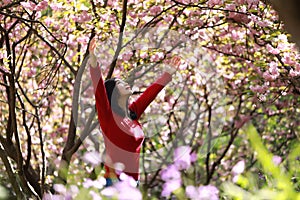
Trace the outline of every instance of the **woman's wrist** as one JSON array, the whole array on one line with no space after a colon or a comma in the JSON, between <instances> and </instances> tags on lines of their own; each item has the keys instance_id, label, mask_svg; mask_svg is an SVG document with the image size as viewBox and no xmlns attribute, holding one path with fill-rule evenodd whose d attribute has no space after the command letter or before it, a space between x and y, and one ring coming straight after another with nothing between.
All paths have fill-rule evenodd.
<instances>
[{"instance_id":1,"label":"woman's wrist","mask_svg":"<svg viewBox=\"0 0 300 200\"><path fill-rule=\"evenodd\" d=\"M164 67L164 71L170 74L171 75L173 75L176 71L176 69L168 65L167 65Z\"/></svg>"},{"instance_id":2,"label":"woman's wrist","mask_svg":"<svg viewBox=\"0 0 300 200\"><path fill-rule=\"evenodd\" d=\"M90 54L89 56L88 63L90 66L94 68L97 67L97 59L95 55L94 54Z\"/></svg>"}]
</instances>

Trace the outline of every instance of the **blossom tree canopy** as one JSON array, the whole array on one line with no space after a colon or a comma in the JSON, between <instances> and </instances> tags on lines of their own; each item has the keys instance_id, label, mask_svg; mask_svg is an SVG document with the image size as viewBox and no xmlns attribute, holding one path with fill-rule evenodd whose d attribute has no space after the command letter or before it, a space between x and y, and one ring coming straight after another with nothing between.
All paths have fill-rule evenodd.
<instances>
[{"instance_id":1,"label":"blossom tree canopy","mask_svg":"<svg viewBox=\"0 0 300 200\"><path fill-rule=\"evenodd\" d=\"M300 128L300 53L275 10L266 1L252 0L146 0L142 1L132 0L115 1L107 0L2 0L0 4L0 168L0 194L7 197L14 196L20 199L33 197L40 198L56 190L57 195L89 195L93 197L123 195L124 187L130 187L138 198L169 196L174 195L180 198L182 194L194 199L232 195L228 191L239 186L245 189L244 194L267 187L281 188L274 183L293 179L291 190L284 188L275 192L294 195L292 190L299 191L299 168L299 152L292 150L298 148ZM98 40L97 54L106 78L114 76L123 78L132 86L137 95L143 92L163 70L167 59L178 54L184 61L170 83L145 112L141 119L146 137L141 156L141 176L142 192L131 186L122 186L123 182L111 190L102 190L103 165L101 157L104 151L103 139L95 113L93 91L86 63L88 45L94 36ZM268 173L270 169L280 170L277 165L287 168L289 174L284 178L275 173ZM257 152L261 152L274 164L266 164ZM225 180L231 183L218 188ZM270 176L274 177L272 184L268 181Z\"/></svg>"}]
</instances>

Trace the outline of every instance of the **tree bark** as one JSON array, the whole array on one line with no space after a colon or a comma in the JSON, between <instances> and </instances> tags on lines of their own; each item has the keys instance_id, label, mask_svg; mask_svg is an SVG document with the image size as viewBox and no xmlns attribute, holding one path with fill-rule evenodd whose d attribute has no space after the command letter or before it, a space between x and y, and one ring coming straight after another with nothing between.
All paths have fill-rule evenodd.
<instances>
[{"instance_id":1,"label":"tree bark","mask_svg":"<svg viewBox=\"0 0 300 200\"><path fill-rule=\"evenodd\" d=\"M278 13L280 17L280 18L284 23L285 25L285 29L292 35L292 39L300 48L300 17L299 6L300 2L297 0L284 0L286 1L278 0L270 0L270 2Z\"/></svg>"}]
</instances>

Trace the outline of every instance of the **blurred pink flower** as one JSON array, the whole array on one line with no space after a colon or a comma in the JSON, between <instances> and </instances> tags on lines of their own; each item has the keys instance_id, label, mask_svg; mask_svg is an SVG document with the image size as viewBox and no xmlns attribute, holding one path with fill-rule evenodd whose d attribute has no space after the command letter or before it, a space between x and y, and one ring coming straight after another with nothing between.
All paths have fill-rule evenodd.
<instances>
[{"instance_id":1,"label":"blurred pink flower","mask_svg":"<svg viewBox=\"0 0 300 200\"><path fill-rule=\"evenodd\" d=\"M47 26L49 26L53 24L53 19L49 17L48 16L45 20L46 27Z\"/></svg>"},{"instance_id":2,"label":"blurred pink flower","mask_svg":"<svg viewBox=\"0 0 300 200\"><path fill-rule=\"evenodd\" d=\"M66 198L62 195L53 194L49 193L45 193L43 196L43 200L63 200Z\"/></svg>"},{"instance_id":3,"label":"blurred pink flower","mask_svg":"<svg viewBox=\"0 0 300 200\"><path fill-rule=\"evenodd\" d=\"M268 81L272 81L273 79L273 78L269 72L267 71L263 73L263 78L267 80Z\"/></svg>"},{"instance_id":4,"label":"blurred pink flower","mask_svg":"<svg viewBox=\"0 0 300 200\"><path fill-rule=\"evenodd\" d=\"M293 77L300 76L300 70L298 71L291 69L289 73L289 75Z\"/></svg>"},{"instance_id":5,"label":"blurred pink flower","mask_svg":"<svg viewBox=\"0 0 300 200\"><path fill-rule=\"evenodd\" d=\"M78 16L75 16L74 19L75 22L83 23L91 20L92 18L92 17L88 12L84 10L85 11L81 11L83 12Z\"/></svg>"},{"instance_id":6,"label":"blurred pink flower","mask_svg":"<svg viewBox=\"0 0 300 200\"><path fill-rule=\"evenodd\" d=\"M176 148L174 152L174 163L176 167L180 170L184 169L188 169L190 167L192 160L191 162L191 157L190 153L191 151L191 147L187 146L181 146L177 148Z\"/></svg>"},{"instance_id":7,"label":"blurred pink flower","mask_svg":"<svg viewBox=\"0 0 300 200\"><path fill-rule=\"evenodd\" d=\"M3 6L8 4L12 2L12 0L3 0Z\"/></svg>"},{"instance_id":8,"label":"blurred pink flower","mask_svg":"<svg viewBox=\"0 0 300 200\"><path fill-rule=\"evenodd\" d=\"M91 190L90 192L89 190L89 194L92 196L93 200L102 200L102 197L96 192Z\"/></svg>"},{"instance_id":9,"label":"blurred pink flower","mask_svg":"<svg viewBox=\"0 0 300 200\"><path fill-rule=\"evenodd\" d=\"M232 173L235 175L243 173L243 172L245 169L245 161L243 160L239 161L232 169Z\"/></svg>"},{"instance_id":10,"label":"blurred pink flower","mask_svg":"<svg viewBox=\"0 0 300 200\"><path fill-rule=\"evenodd\" d=\"M48 6L48 0L44 0L42 1L39 3L37 3L39 4L35 6L35 10L37 11L41 11L47 8Z\"/></svg>"},{"instance_id":11,"label":"blurred pink flower","mask_svg":"<svg viewBox=\"0 0 300 200\"><path fill-rule=\"evenodd\" d=\"M94 180L88 179L86 180L82 183L83 187L88 188L92 187L100 189L102 189L106 183L105 179L103 178L104 179L100 179Z\"/></svg>"},{"instance_id":12,"label":"blurred pink flower","mask_svg":"<svg viewBox=\"0 0 300 200\"><path fill-rule=\"evenodd\" d=\"M162 52L157 52L159 53L155 53L155 54L151 56L150 61L153 62L157 62L163 59L164 55Z\"/></svg>"},{"instance_id":13,"label":"blurred pink flower","mask_svg":"<svg viewBox=\"0 0 300 200\"><path fill-rule=\"evenodd\" d=\"M67 190L65 186L62 184L54 184L54 186L53 187L56 192L63 195L66 195Z\"/></svg>"},{"instance_id":14,"label":"blurred pink flower","mask_svg":"<svg viewBox=\"0 0 300 200\"><path fill-rule=\"evenodd\" d=\"M199 195L198 192L197 188L195 186L189 185L188 185L185 190L186 194L186 196L192 200L197 199Z\"/></svg>"},{"instance_id":15,"label":"blurred pink flower","mask_svg":"<svg viewBox=\"0 0 300 200\"><path fill-rule=\"evenodd\" d=\"M250 86L250 90L252 90L254 92L259 93L263 93L267 91L268 89L268 87L264 85L263 86L259 85L254 85L256 86Z\"/></svg>"},{"instance_id":16,"label":"blurred pink flower","mask_svg":"<svg viewBox=\"0 0 300 200\"><path fill-rule=\"evenodd\" d=\"M106 188L102 190L101 194L107 197L115 197L120 200L140 200L142 199L142 195L140 191L136 188L136 182L133 178L128 176L124 174L121 174L123 180L114 184L113 186L109 187ZM135 182L135 185L132 185L133 181Z\"/></svg>"},{"instance_id":17,"label":"blurred pink flower","mask_svg":"<svg viewBox=\"0 0 300 200\"><path fill-rule=\"evenodd\" d=\"M169 166L165 169L161 171L161 176L162 180L166 181L174 179L179 179L181 178L181 174L175 165L171 165Z\"/></svg>"},{"instance_id":18,"label":"blurred pink flower","mask_svg":"<svg viewBox=\"0 0 300 200\"><path fill-rule=\"evenodd\" d=\"M200 186L198 190L199 192L199 200L218 200L219 198L218 196L219 192L219 191L215 186L209 185L205 186Z\"/></svg>"},{"instance_id":19,"label":"blurred pink flower","mask_svg":"<svg viewBox=\"0 0 300 200\"><path fill-rule=\"evenodd\" d=\"M58 11L62 9L63 8L63 4L61 3L51 3L50 6L53 10L54 11Z\"/></svg>"},{"instance_id":20,"label":"blurred pink flower","mask_svg":"<svg viewBox=\"0 0 300 200\"><path fill-rule=\"evenodd\" d=\"M269 71L273 79L276 79L279 75L278 66L277 68L277 63L273 62L272 61L269 65Z\"/></svg>"},{"instance_id":21,"label":"blurred pink flower","mask_svg":"<svg viewBox=\"0 0 300 200\"><path fill-rule=\"evenodd\" d=\"M275 165L279 165L282 161L282 158L280 156L274 155L272 159L272 160Z\"/></svg>"},{"instance_id":22,"label":"blurred pink flower","mask_svg":"<svg viewBox=\"0 0 300 200\"><path fill-rule=\"evenodd\" d=\"M270 53L275 55L280 53L280 50L276 48L274 48L269 44L268 43L266 47L267 49Z\"/></svg>"},{"instance_id":23,"label":"blurred pink flower","mask_svg":"<svg viewBox=\"0 0 300 200\"><path fill-rule=\"evenodd\" d=\"M259 2L259 0L247 0L248 5L249 4L253 4L257 5Z\"/></svg>"},{"instance_id":24,"label":"blurred pink flower","mask_svg":"<svg viewBox=\"0 0 300 200\"><path fill-rule=\"evenodd\" d=\"M208 0L207 2L207 6L208 4L211 8L212 7L216 5L220 5L223 4L223 0Z\"/></svg>"},{"instance_id":25,"label":"blurred pink flower","mask_svg":"<svg viewBox=\"0 0 300 200\"><path fill-rule=\"evenodd\" d=\"M186 187L186 196L192 200L217 200L219 199L218 194L219 194L219 190L214 186L210 185L205 186L201 186L198 188L197 188L194 186L190 185Z\"/></svg>"},{"instance_id":26,"label":"blurred pink flower","mask_svg":"<svg viewBox=\"0 0 300 200\"><path fill-rule=\"evenodd\" d=\"M160 6L154 5L156 6L151 7L149 11L150 11L150 14L155 15L161 12L162 11L162 7Z\"/></svg>"},{"instance_id":27,"label":"blurred pink flower","mask_svg":"<svg viewBox=\"0 0 300 200\"><path fill-rule=\"evenodd\" d=\"M282 60L284 63L284 64L288 65L292 65L292 66L296 64L296 61L295 61L290 58L294 56L293 55L286 53L285 53L282 59Z\"/></svg>"},{"instance_id":28,"label":"blurred pink flower","mask_svg":"<svg viewBox=\"0 0 300 200\"><path fill-rule=\"evenodd\" d=\"M30 1L28 2L21 2L20 4L25 8L32 11L35 10L36 5L32 2Z\"/></svg>"},{"instance_id":29,"label":"blurred pink flower","mask_svg":"<svg viewBox=\"0 0 300 200\"><path fill-rule=\"evenodd\" d=\"M125 61L129 61L132 56L133 56L133 52L129 51L131 52L127 52L123 54L122 55L122 59Z\"/></svg>"},{"instance_id":30,"label":"blurred pink flower","mask_svg":"<svg viewBox=\"0 0 300 200\"><path fill-rule=\"evenodd\" d=\"M100 164L102 161L100 153L95 151L89 151L91 152L86 152L83 157L83 160L87 163L91 164L92 166L96 166Z\"/></svg>"},{"instance_id":31,"label":"blurred pink flower","mask_svg":"<svg viewBox=\"0 0 300 200\"><path fill-rule=\"evenodd\" d=\"M166 197L170 196L172 192L181 187L181 180L179 179L173 179L175 180L171 180L164 183L163 188L161 195L164 197Z\"/></svg>"}]
</instances>

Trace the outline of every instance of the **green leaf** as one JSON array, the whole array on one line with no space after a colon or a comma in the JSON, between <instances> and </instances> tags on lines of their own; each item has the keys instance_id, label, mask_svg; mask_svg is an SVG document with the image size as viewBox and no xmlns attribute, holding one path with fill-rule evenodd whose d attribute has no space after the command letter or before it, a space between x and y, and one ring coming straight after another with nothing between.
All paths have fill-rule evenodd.
<instances>
[{"instance_id":1,"label":"green leaf","mask_svg":"<svg viewBox=\"0 0 300 200\"><path fill-rule=\"evenodd\" d=\"M185 196L185 190L182 188L178 188L177 190L173 191L173 194L178 198L176 199L184 200L188 198Z\"/></svg>"}]
</instances>

